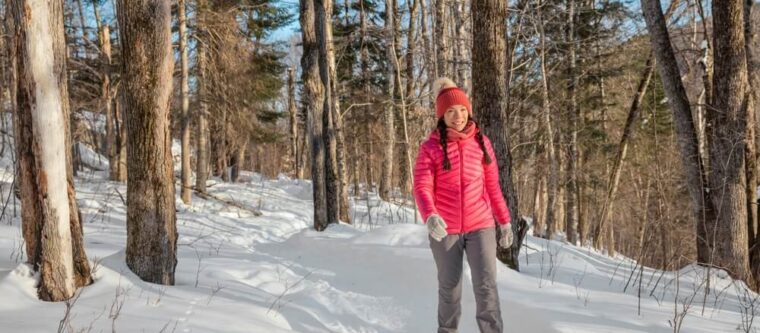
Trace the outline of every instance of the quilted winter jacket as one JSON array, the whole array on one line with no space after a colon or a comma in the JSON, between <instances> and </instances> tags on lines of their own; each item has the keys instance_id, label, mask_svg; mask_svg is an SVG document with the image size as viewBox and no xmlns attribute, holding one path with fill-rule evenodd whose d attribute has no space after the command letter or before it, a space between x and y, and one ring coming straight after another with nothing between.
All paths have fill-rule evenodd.
<instances>
[{"instance_id":1,"label":"quilted winter jacket","mask_svg":"<svg viewBox=\"0 0 760 333\"><path fill-rule=\"evenodd\" d=\"M482 150L475 136L477 129L472 134L457 140L447 139L447 150L451 168L447 171L443 169L444 154L440 142L440 135L436 129L421 146L414 166L414 198L424 222L431 214L438 214L447 224L447 234L465 233L494 226L494 220L501 224L509 224L510 215L499 185L497 162L489 139L483 135L486 150L492 161L489 165L484 163Z\"/></svg>"}]
</instances>

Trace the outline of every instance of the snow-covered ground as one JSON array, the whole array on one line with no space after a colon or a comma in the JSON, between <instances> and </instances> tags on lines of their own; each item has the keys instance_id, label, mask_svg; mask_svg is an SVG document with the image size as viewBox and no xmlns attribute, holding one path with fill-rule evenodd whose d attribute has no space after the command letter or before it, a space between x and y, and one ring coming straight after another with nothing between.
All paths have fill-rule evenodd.
<instances>
[{"instance_id":1,"label":"snow-covered ground","mask_svg":"<svg viewBox=\"0 0 760 333\"><path fill-rule=\"evenodd\" d=\"M24 261L18 203L11 199L0 220L0 332L57 332L103 332L434 332L436 327L437 283L435 269L424 226L416 223L414 209L366 195L353 201L350 209L355 225L333 225L323 232L312 231L311 183L282 177L272 180L246 172L238 184L215 183L208 188L213 198L194 197L190 206L178 201L179 258L175 286L163 286L142 282L125 266L126 223L126 185L108 181L105 171L82 171L76 182L78 201L82 212L87 254L93 264L95 281L69 304L61 303L40 302L35 295L35 278ZM704 296L706 270L691 265L675 273L636 268L636 262L622 257L615 258L560 242L529 237L521 255L521 273L499 266L498 283L506 332L674 332L673 325L682 324L681 332L743 332L742 321L751 317L758 295L746 293L743 284L733 283L722 271L711 271L710 295ZM469 269L465 269L461 333L477 332ZM13 173L7 157L0 161L0 203L7 200Z\"/></svg>"}]
</instances>

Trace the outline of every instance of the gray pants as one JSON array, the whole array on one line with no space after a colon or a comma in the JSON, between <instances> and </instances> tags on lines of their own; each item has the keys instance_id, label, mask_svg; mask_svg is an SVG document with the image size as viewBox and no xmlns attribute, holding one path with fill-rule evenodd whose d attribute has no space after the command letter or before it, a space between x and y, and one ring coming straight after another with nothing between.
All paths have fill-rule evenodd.
<instances>
[{"instance_id":1,"label":"gray pants","mask_svg":"<svg viewBox=\"0 0 760 333\"><path fill-rule=\"evenodd\" d=\"M438 333L456 333L461 315L461 300L462 288L463 254L466 253L472 276L472 281L476 303L476 319L481 333L501 333L503 328L496 279L496 241L494 228L487 228L468 233L447 235L440 243L429 237L430 245L437 266L439 287L438 316Z\"/></svg>"}]
</instances>

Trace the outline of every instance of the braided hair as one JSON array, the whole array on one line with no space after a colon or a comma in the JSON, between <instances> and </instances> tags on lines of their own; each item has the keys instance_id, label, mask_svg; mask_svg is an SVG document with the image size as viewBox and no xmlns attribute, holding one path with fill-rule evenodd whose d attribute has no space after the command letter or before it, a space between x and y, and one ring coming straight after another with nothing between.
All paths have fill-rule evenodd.
<instances>
[{"instance_id":1,"label":"braided hair","mask_svg":"<svg viewBox=\"0 0 760 333\"><path fill-rule=\"evenodd\" d=\"M444 156L443 165L443 169L447 171L451 170L451 165L450 161L448 157L447 144L447 127L442 116L438 121L437 126L439 133L440 138L439 142L442 148ZM483 135L479 130L476 135L476 138L483 153L483 160L485 164L493 163L486 149ZM474 125L479 129L478 124L473 119L469 118L468 121L473 121Z\"/></svg>"}]
</instances>

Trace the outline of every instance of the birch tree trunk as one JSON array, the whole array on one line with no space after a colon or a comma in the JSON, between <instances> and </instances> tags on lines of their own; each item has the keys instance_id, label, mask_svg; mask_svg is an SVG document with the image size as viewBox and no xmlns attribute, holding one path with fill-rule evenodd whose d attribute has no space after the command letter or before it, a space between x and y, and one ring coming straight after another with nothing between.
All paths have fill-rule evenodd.
<instances>
[{"instance_id":1,"label":"birch tree trunk","mask_svg":"<svg viewBox=\"0 0 760 333\"><path fill-rule=\"evenodd\" d=\"M579 109L577 104L576 89L578 81L576 70L576 42L574 25L576 20L575 11L575 0L567 0L567 7L568 13L566 43L568 47L568 77L567 82L568 106L567 111L569 123L569 131L568 135L569 146L567 150L567 176L566 189L565 230L567 242L571 244L575 244L577 239L578 209L576 207L579 199L578 194L578 143L577 134L579 130Z\"/></svg>"},{"instance_id":2,"label":"birch tree trunk","mask_svg":"<svg viewBox=\"0 0 760 333\"><path fill-rule=\"evenodd\" d=\"M10 2L9 7L13 14L9 25L14 27L15 67L17 73L15 127L16 148L19 166L18 172L22 206L22 227L28 261L39 274L38 296L45 301L62 301L72 297L77 288L90 283L90 267L83 249L82 229L78 216L78 211L73 184L73 170L70 163L71 158L68 120L68 100L65 45L63 22L63 1L17 0Z\"/></svg>"},{"instance_id":3,"label":"birch tree trunk","mask_svg":"<svg viewBox=\"0 0 760 333\"><path fill-rule=\"evenodd\" d=\"M437 71L436 66L436 60L433 49L434 48L429 31L427 18L428 18L429 7L425 5L426 0L419 0L421 5L421 18L420 22L423 41L424 53L424 66L427 79L427 86L432 90ZM434 109L435 97L431 92L428 97L428 105L430 109Z\"/></svg>"},{"instance_id":4,"label":"birch tree trunk","mask_svg":"<svg viewBox=\"0 0 760 333\"><path fill-rule=\"evenodd\" d=\"M127 213L127 237L126 260L128 267L144 281L160 284L173 285L175 281L175 269L177 262L177 241L174 176L171 151L171 133L169 127L170 104L172 89L173 58L172 53L170 0L119 0L117 10L121 31L123 59L122 75L126 112L128 168Z\"/></svg>"}]
</instances>

